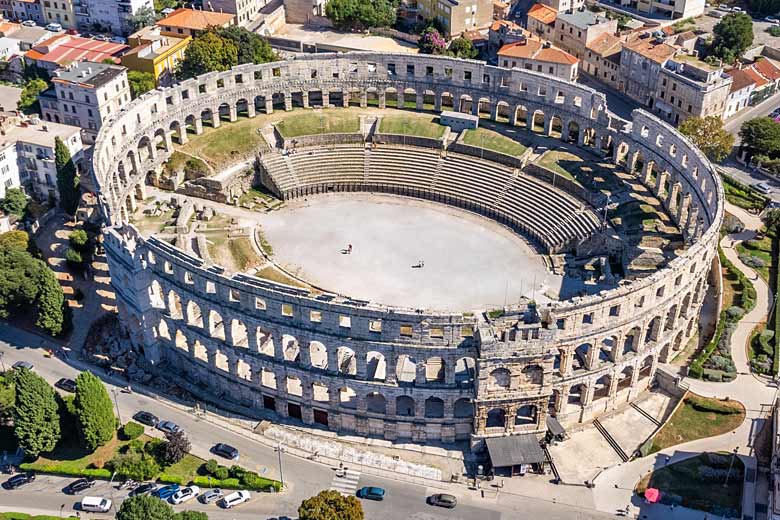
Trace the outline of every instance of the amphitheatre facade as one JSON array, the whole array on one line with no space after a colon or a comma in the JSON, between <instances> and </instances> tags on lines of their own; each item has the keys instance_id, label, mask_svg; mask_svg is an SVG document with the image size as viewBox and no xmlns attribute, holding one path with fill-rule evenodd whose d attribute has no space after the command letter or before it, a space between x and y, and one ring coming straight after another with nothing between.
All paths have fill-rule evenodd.
<instances>
[{"instance_id":1,"label":"amphitheatre facade","mask_svg":"<svg viewBox=\"0 0 780 520\"><path fill-rule=\"evenodd\" d=\"M225 72L209 74L143 95L105 123L95 144L94 171L106 223L105 246L121 321L146 363L174 372L208 392L247 407L271 409L281 416L343 432L425 443L470 440L476 447L487 437L545 433L548 414L565 424L580 424L636 398L653 380L658 363L672 360L694 336L716 250L724 210L722 186L709 161L673 128L644 111L634 111L629 122L610 113L603 95L589 88L530 71L500 69L480 62L428 56L357 53L301 56L284 62L240 66ZM376 132L376 122L361 120L361 132L272 139L256 151L255 173L266 189L283 201L335 192L368 192L415 198L450 205L487 217L525 237L541 255L569 258L567 266L598 266L597 288L545 302L526 299L493 312L456 311L392 306L231 271L154 235L144 236L130 221L151 185L163 185L162 170L175 148L205 130L259 115L324 107L334 112L351 104L393 112L429 109L471 112L487 121L502 121L517 134L559 135L560 141L619 166L661 207L678 237L673 253L655 269L640 273L626 268L628 250L605 217L621 203L528 166L525 159L452 140ZM246 183L209 192L207 179L194 186L211 199L230 203ZM190 186L172 186L187 197L199 193Z\"/></svg>"}]
</instances>

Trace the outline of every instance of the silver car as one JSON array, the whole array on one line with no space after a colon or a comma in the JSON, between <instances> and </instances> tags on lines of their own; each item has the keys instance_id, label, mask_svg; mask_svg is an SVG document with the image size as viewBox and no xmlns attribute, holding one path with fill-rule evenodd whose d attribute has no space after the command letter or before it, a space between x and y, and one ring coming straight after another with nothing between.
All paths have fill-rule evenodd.
<instances>
[{"instance_id":1,"label":"silver car","mask_svg":"<svg viewBox=\"0 0 780 520\"><path fill-rule=\"evenodd\" d=\"M174 422L165 420L166 421L161 421L157 423L156 428L161 431L165 433L175 433L181 430L181 427Z\"/></svg>"},{"instance_id":2,"label":"silver car","mask_svg":"<svg viewBox=\"0 0 780 520\"><path fill-rule=\"evenodd\" d=\"M217 488L206 491L199 496L199 500L204 504L208 504L220 500L223 496L223 492Z\"/></svg>"}]
</instances>

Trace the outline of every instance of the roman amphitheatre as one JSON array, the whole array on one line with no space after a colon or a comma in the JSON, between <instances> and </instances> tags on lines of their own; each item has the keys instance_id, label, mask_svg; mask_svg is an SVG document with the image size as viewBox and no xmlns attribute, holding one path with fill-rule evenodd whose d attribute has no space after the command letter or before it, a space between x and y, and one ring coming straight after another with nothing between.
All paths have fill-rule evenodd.
<instances>
[{"instance_id":1,"label":"roman amphitheatre","mask_svg":"<svg viewBox=\"0 0 780 520\"><path fill-rule=\"evenodd\" d=\"M416 443L470 442L475 449L491 438L545 434L548 416L567 426L586 422L637 398L653 380L658 363L672 360L694 336L723 218L723 190L709 161L675 130L646 112L635 111L628 122L611 113L602 94L589 88L528 71L501 69L479 62L427 56L359 53L311 56L213 73L145 94L102 127L93 158L107 228L105 245L122 324L151 370L170 372L249 411L263 409L312 427ZM459 130L444 122L460 113L476 116L479 127Z\"/></svg>"}]
</instances>

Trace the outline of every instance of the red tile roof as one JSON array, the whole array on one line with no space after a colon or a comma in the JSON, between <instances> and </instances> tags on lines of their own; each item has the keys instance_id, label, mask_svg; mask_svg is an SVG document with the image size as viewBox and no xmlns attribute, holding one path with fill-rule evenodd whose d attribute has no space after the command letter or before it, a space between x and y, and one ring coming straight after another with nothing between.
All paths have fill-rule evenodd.
<instances>
[{"instance_id":1,"label":"red tile roof","mask_svg":"<svg viewBox=\"0 0 780 520\"><path fill-rule=\"evenodd\" d=\"M753 68L763 76L771 81L775 81L780 79L780 69L772 60L765 58L757 60L753 65Z\"/></svg>"},{"instance_id":2,"label":"red tile roof","mask_svg":"<svg viewBox=\"0 0 780 520\"><path fill-rule=\"evenodd\" d=\"M735 92L756 84L756 73L749 68L741 69L734 68L726 72L732 79L732 84L730 88L730 92ZM758 79L764 80L759 77Z\"/></svg>"},{"instance_id":3,"label":"red tile roof","mask_svg":"<svg viewBox=\"0 0 780 520\"><path fill-rule=\"evenodd\" d=\"M115 58L130 47L126 45L83 38L66 34L61 34L44 41L25 53L27 59L64 65L76 61L84 61L101 62L106 59Z\"/></svg>"},{"instance_id":4,"label":"red tile roof","mask_svg":"<svg viewBox=\"0 0 780 520\"><path fill-rule=\"evenodd\" d=\"M541 4L536 3L528 12L527 15L529 18L533 18L545 24L552 24L556 19L558 14L556 10L551 7Z\"/></svg>"},{"instance_id":5,"label":"red tile roof","mask_svg":"<svg viewBox=\"0 0 780 520\"><path fill-rule=\"evenodd\" d=\"M520 41L504 45L498 52L498 56L503 57L512 57L524 59L530 59L552 63L571 65L578 63L578 59L572 55L560 49L553 47L549 47L545 48L541 40L534 38L527 38L523 41Z\"/></svg>"},{"instance_id":6,"label":"red tile roof","mask_svg":"<svg viewBox=\"0 0 780 520\"><path fill-rule=\"evenodd\" d=\"M231 24L236 15L232 14L202 10L198 10L183 8L179 8L164 18L156 22L157 26L184 28L196 30L204 30L211 26L221 27Z\"/></svg>"}]
</instances>

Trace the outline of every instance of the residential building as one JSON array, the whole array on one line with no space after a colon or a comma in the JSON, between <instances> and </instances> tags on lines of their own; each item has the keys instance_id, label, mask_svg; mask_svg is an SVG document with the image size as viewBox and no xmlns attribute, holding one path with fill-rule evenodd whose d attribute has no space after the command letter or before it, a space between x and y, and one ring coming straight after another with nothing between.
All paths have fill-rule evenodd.
<instances>
[{"instance_id":1,"label":"residential building","mask_svg":"<svg viewBox=\"0 0 780 520\"><path fill-rule=\"evenodd\" d=\"M569 81L575 81L578 73L578 59L572 55L553 46L550 43L530 35L518 41L503 46L498 52L498 60L499 66L507 68L518 68L548 74Z\"/></svg>"},{"instance_id":2,"label":"residential building","mask_svg":"<svg viewBox=\"0 0 780 520\"><path fill-rule=\"evenodd\" d=\"M651 105L663 64L674 56L677 51L676 48L644 34L623 46L620 58L620 65L618 77L619 89L631 98L646 106Z\"/></svg>"},{"instance_id":3,"label":"residential building","mask_svg":"<svg viewBox=\"0 0 780 520\"><path fill-rule=\"evenodd\" d=\"M304 24L316 18L321 18L325 16L325 6L328 0L284 0L284 6L286 14L286 21L289 23L300 24Z\"/></svg>"},{"instance_id":4,"label":"residential building","mask_svg":"<svg viewBox=\"0 0 780 520\"><path fill-rule=\"evenodd\" d=\"M22 186L20 171L18 163L16 148L16 142L12 141L4 141L0 146L0 199L4 198L7 190L11 188L17 188Z\"/></svg>"},{"instance_id":5,"label":"residential building","mask_svg":"<svg viewBox=\"0 0 780 520\"><path fill-rule=\"evenodd\" d=\"M269 3L269 0L208 0L207 4L211 10L220 13L230 13L235 15L234 23L239 26L244 27L250 26L259 16L262 9L265 5Z\"/></svg>"},{"instance_id":6,"label":"residential building","mask_svg":"<svg viewBox=\"0 0 780 520\"><path fill-rule=\"evenodd\" d=\"M152 26L143 28L129 37L128 42L132 48L121 57L122 65L131 70L151 73L154 77L157 84L167 86L173 83L173 75L177 66L184 58L184 51L192 40L190 36L178 37L162 34L160 26Z\"/></svg>"},{"instance_id":7,"label":"residential building","mask_svg":"<svg viewBox=\"0 0 780 520\"><path fill-rule=\"evenodd\" d=\"M615 89L619 89L620 84L619 80L620 76L620 58L623 45L623 41L618 37L608 33L604 33L592 40L587 45L587 50L584 54L581 64L581 70L597 79Z\"/></svg>"},{"instance_id":8,"label":"residential building","mask_svg":"<svg viewBox=\"0 0 780 520\"><path fill-rule=\"evenodd\" d=\"M13 14L11 18L23 21L32 20L39 24L44 22L43 10L42 9L41 0L13 0L12 5Z\"/></svg>"},{"instance_id":9,"label":"residential building","mask_svg":"<svg viewBox=\"0 0 780 520\"><path fill-rule=\"evenodd\" d=\"M713 66L691 55L678 53L663 64L654 95L651 99L649 107L656 113L675 125L689 117L723 116L733 80L726 74L722 65Z\"/></svg>"},{"instance_id":10,"label":"residential building","mask_svg":"<svg viewBox=\"0 0 780 520\"><path fill-rule=\"evenodd\" d=\"M555 21L559 12L555 8L539 3L535 3L529 10L527 14L527 28L530 32L550 41L554 38L553 30L555 29Z\"/></svg>"},{"instance_id":11,"label":"residential building","mask_svg":"<svg viewBox=\"0 0 780 520\"><path fill-rule=\"evenodd\" d=\"M468 30L481 29L489 27L493 20L493 0L417 0L417 19L438 20L443 28L446 36L451 37L457 36Z\"/></svg>"},{"instance_id":12,"label":"residential building","mask_svg":"<svg viewBox=\"0 0 780 520\"><path fill-rule=\"evenodd\" d=\"M210 27L226 27L232 25L234 20L234 15L227 13L222 13L210 11L179 8L164 18L158 21L156 25L161 28L162 34L180 37L188 36L195 37Z\"/></svg>"},{"instance_id":13,"label":"residential building","mask_svg":"<svg viewBox=\"0 0 780 520\"><path fill-rule=\"evenodd\" d=\"M103 30L119 35L126 35L131 33L133 29L128 19L144 7L154 9L153 0L72 0L78 27L83 30Z\"/></svg>"},{"instance_id":14,"label":"residential building","mask_svg":"<svg viewBox=\"0 0 780 520\"><path fill-rule=\"evenodd\" d=\"M585 0L539 0L544 4L554 9L558 13L563 13L571 11L575 11L585 7Z\"/></svg>"},{"instance_id":15,"label":"residential building","mask_svg":"<svg viewBox=\"0 0 780 520\"><path fill-rule=\"evenodd\" d=\"M31 49L35 46L51 38L55 34L40 27L26 27L18 24L15 24L19 29L4 33L6 37L17 41L20 51L25 52Z\"/></svg>"},{"instance_id":16,"label":"residential building","mask_svg":"<svg viewBox=\"0 0 780 520\"><path fill-rule=\"evenodd\" d=\"M43 8L43 15L46 24L55 23L59 23L64 29L76 28L76 19L73 7L73 0L42 0Z\"/></svg>"},{"instance_id":17,"label":"residential building","mask_svg":"<svg viewBox=\"0 0 780 520\"><path fill-rule=\"evenodd\" d=\"M620 0L615 2L621 6L636 10L640 13L646 13L668 19L679 19L692 18L700 16L704 13L705 7L705 0Z\"/></svg>"},{"instance_id":18,"label":"residential building","mask_svg":"<svg viewBox=\"0 0 780 520\"><path fill-rule=\"evenodd\" d=\"M775 94L780 88L780 67L777 62L768 58L762 56L757 58L755 62L751 66L754 71L766 80L764 84L756 87L751 97L750 104L756 104Z\"/></svg>"},{"instance_id":19,"label":"residential building","mask_svg":"<svg viewBox=\"0 0 780 520\"><path fill-rule=\"evenodd\" d=\"M36 45L24 54L27 65L35 65L51 72L77 61L83 61L102 62L109 59L118 61L118 57L130 47L126 45L84 38L67 34L59 34Z\"/></svg>"},{"instance_id":20,"label":"residential building","mask_svg":"<svg viewBox=\"0 0 780 520\"><path fill-rule=\"evenodd\" d=\"M511 2L508 0L493 0L493 20L503 20L507 19L510 13L511 7Z\"/></svg>"},{"instance_id":21,"label":"residential building","mask_svg":"<svg viewBox=\"0 0 780 520\"><path fill-rule=\"evenodd\" d=\"M126 68L122 66L88 62L77 62L66 68L56 71L52 81L53 86L42 93L39 97L41 112L46 121L52 121L82 127L84 141L92 144L104 120L130 102L131 97Z\"/></svg>"},{"instance_id":22,"label":"residential building","mask_svg":"<svg viewBox=\"0 0 780 520\"><path fill-rule=\"evenodd\" d=\"M580 7L580 10L558 14L554 23L554 27L552 37L548 39L555 44L582 59L586 53L589 44L604 34L616 35L618 28L618 19L609 20L603 13L595 13Z\"/></svg>"},{"instance_id":23,"label":"residential building","mask_svg":"<svg viewBox=\"0 0 780 520\"><path fill-rule=\"evenodd\" d=\"M727 119L741 110L749 106L753 92L756 88L765 84L766 80L756 72L751 66L734 68L726 72L732 79L732 83L722 118Z\"/></svg>"},{"instance_id":24,"label":"residential building","mask_svg":"<svg viewBox=\"0 0 780 520\"><path fill-rule=\"evenodd\" d=\"M494 21L488 32L488 45L491 56L495 53L502 47L507 44L515 42L520 40L526 38L528 33L519 25L509 20L503 20L499 21Z\"/></svg>"}]
</instances>

